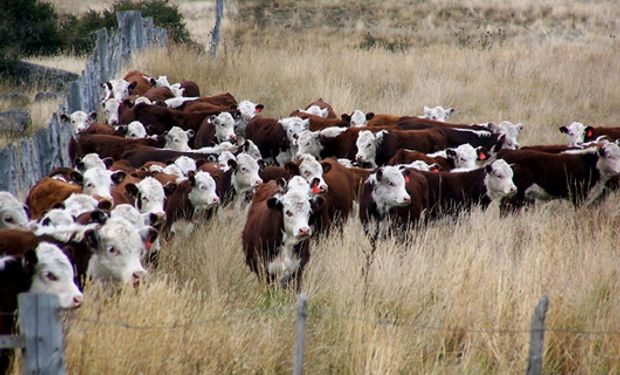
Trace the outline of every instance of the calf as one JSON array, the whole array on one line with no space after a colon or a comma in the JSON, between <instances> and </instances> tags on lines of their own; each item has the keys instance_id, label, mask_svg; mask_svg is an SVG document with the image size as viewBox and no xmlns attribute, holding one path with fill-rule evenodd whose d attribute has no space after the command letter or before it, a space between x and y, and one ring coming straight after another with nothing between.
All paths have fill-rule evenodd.
<instances>
[{"instance_id":1,"label":"calf","mask_svg":"<svg viewBox=\"0 0 620 375\"><path fill-rule=\"evenodd\" d=\"M91 112L88 114L82 111L76 111L68 115L66 114L61 114L60 120L70 126L72 130L72 134L76 135L77 134L85 130L92 124L96 121L97 117L97 112Z\"/></svg>"},{"instance_id":2,"label":"calf","mask_svg":"<svg viewBox=\"0 0 620 375\"><path fill-rule=\"evenodd\" d=\"M497 160L486 167L464 172L453 173L445 172L421 172L428 182L429 190L429 201L430 217L435 218L445 215L457 215L460 210L468 210L474 205L479 204L484 208L492 202L517 193L517 188L513 182L513 169L503 160Z\"/></svg>"},{"instance_id":3,"label":"calf","mask_svg":"<svg viewBox=\"0 0 620 375\"><path fill-rule=\"evenodd\" d=\"M576 205L582 203L591 204L604 193L606 183L620 173L620 150L615 143L607 143L599 148L585 150L581 153L563 154L553 154L527 150L503 151L498 156L510 163L515 165L515 182L518 188L518 193L512 203L517 206L521 205L528 199L568 198Z\"/></svg>"},{"instance_id":4,"label":"calf","mask_svg":"<svg viewBox=\"0 0 620 375\"><path fill-rule=\"evenodd\" d=\"M317 197L309 199L308 195L294 189L282 195L281 187L272 181L259 187L248 212L246 223L242 233L242 238L245 260L251 271L255 272L260 280L265 279L269 285L277 279L284 287L295 277L297 289L301 289L302 272L310 257L309 245L307 240L312 233L309 221L311 213L323 204L323 198Z\"/></svg>"},{"instance_id":5,"label":"calf","mask_svg":"<svg viewBox=\"0 0 620 375\"><path fill-rule=\"evenodd\" d=\"M381 131L375 134L372 131L366 130L361 131L356 142L356 146L358 151L355 158L359 164L368 164L372 166L381 165L385 165L396 153L400 149L413 149L420 152L429 153L442 150L448 147L447 138L441 129L424 129L426 130L408 131L393 130L391 131Z\"/></svg>"},{"instance_id":6,"label":"calf","mask_svg":"<svg viewBox=\"0 0 620 375\"><path fill-rule=\"evenodd\" d=\"M325 116L321 116L323 117L333 119L337 119L338 117L330 104L326 102L321 98L320 98L316 100L307 105L305 109L307 110L311 108L312 107L316 107L320 110L326 111Z\"/></svg>"},{"instance_id":7,"label":"calf","mask_svg":"<svg viewBox=\"0 0 620 375\"><path fill-rule=\"evenodd\" d=\"M404 227L416 226L421 223L424 223L427 217L429 208L429 187L426 178L418 171L414 169L405 169L409 172L405 179L405 189L411 200L409 204L405 206L397 206L390 209L389 214L390 219L397 225Z\"/></svg>"},{"instance_id":8,"label":"calf","mask_svg":"<svg viewBox=\"0 0 620 375\"><path fill-rule=\"evenodd\" d=\"M223 112L216 116L211 116L202 122L196 134L193 144L193 148L198 148L216 145L217 144L228 141L232 143L236 143L237 139L235 132L235 121L232 115L227 112Z\"/></svg>"},{"instance_id":9,"label":"calf","mask_svg":"<svg viewBox=\"0 0 620 375\"><path fill-rule=\"evenodd\" d=\"M135 198L135 205L141 214L152 213L158 217L165 218L164 202L166 197L165 189L159 181L152 177L147 177L135 184L131 183L126 185L125 190Z\"/></svg>"},{"instance_id":10,"label":"calf","mask_svg":"<svg viewBox=\"0 0 620 375\"><path fill-rule=\"evenodd\" d=\"M402 206L406 206L411 203L411 198L406 190L405 183L405 176L411 174L409 170L400 171L397 167L391 166L378 168L374 173L370 174L363 187L360 202L359 214L366 233L375 233L375 237L382 236L387 233L387 228L385 220L389 212L393 207Z\"/></svg>"},{"instance_id":11,"label":"calf","mask_svg":"<svg viewBox=\"0 0 620 375\"><path fill-rule=\"evenodd\" d=\"M439 170L447 171L455 167L452 160L442 156L430 156L426 154L421 152L403 149L399 149L395 154L387 163L387 165L400 165L407 164L411 163L415 161L422 161L430 165L435 164Z\"/></svg>"},{"instance_id":12,"label":"calf","mask_svg":"<svg viewBox=\"0 0 620 375\"><path fill-rule=\"evenodd\" d=\"M583 124L578 122L574 122L567 126L563 126L559 128L560 132L566 135L569 140L569 145L574 147L589 141L593 141L602 136L605 136L612 140L620 139L620 127L598 127L586 126Z\"/></svg>"},{"instance_id":13,"label":"calf","mask_svg":"<svg viewBox=\"0 0 620 375\"><path fill-rule=\"evenodd\" d=\"M293 112L290 116L297 116L302 119L305 119L309 121L308 126L308 130L313 131L319 131L327 128L334 127L350 127L350 117L347 115L343 115L343 117L339 119L337 118L325 118L312 114L301 112Z\"/></svg>"},{"instance_id":14,"label":"calf","mask_svg":"<svg viewBox=\"0 0 620 375\"><path fill-rule=\"evenodd\" d=\"M190 138L194 136L194 131L190 129L191 130L184 130L178 127L174 126L168 131L164 132L164 137L166 141L164 148L168 150L179 151L191 151L189 144Z\"/></svg>"},{"instance_id":15,"label":"calf","mask_svg":"<svg viewBox=\"0 0 620 375\"><path fill-rule=\"evenodd\" d=\"M424 118L436 121L444 122L455 113L454 108L448 108L444 109L442 106L438 106L431 108L424 106L423 111L424 109L424 115L421 117Z\"/></svg>"},{"instance_id":16,"label":"calf","mask_svg":"<svg viewBox=\"0 0 620 375\"><path fill-rule=\"evenodd\" d=\"M21 228L26 229L28 226L28 215L23 204L17 200L17 198L12 194L8 192L0 192L0 229L17 229Z\"/></svg>"},{"instance_id":17,"label":"calf","mask_svg":"<svg viewBox=\"0 0 620 375\"><path fill-rule=\"evenodd\" d=\"M245 137L245 130L248 123L259 113L264 109L264 105L254 103L248 100L245 100L239 103L238 108L240 115L236 120L235 125L235 133L239 136Z\"/></svg>"},{"instance_id":18,"label":"calf","mask_svg":"<svg viewBox=\"0 0 620 375\"><path fill-rule=\"evenodd\" d=\"M149 162L158 162L167 163L181 156L185 156L193 159L197 161L201 159L206 160L212 159L217 161L217 154L208 154L190 151L179 151L160 149L148 146L140 146L129 150L120 155L119 159L123 160L130 166L134 168L139 168Z\"/></svg>"},{"instance_id":19,"label":"calf","mask_svg":"<svg viewBox=\"0 0 620 375\"><path fill-rule=\"evenodd\" d=\"M154 138L128 139L116 136L92 134L83 134L78 137L74 155L74 159L82 157L90 153L97 153L101 158L105 158L109 157L115 160L121 159L122 154L138 146L143 146L164 147L164 138L160 137Z\"/></svg>"},{"instance_id":20,"label":"calf","mask_svg":"<svg viewBox=\"0 0 620 375\"><path fill-rule=\"evenodd\" d=\"M182 236L188 236L193 230L195 224L191 221L194 215L195 211L199 209L206 210L219 204L220 200L216 192L216 185L214 180L209 173L200 171L195 174L190 173L187 179L178 184L178 187L169 196L166 203L165 213L166 219L162 229L164 234L170 233Z\"/></svg>"},{"instance_id":21,"label":"calf","mask_svg":"<svg viewBox=\"0 0 620 375\"><path fill-rule=\"evenodd\" d=\"M74 193L82 193L82 187L78 185L47 177L45 177L37 182L31 189L29 192L25 202L27 207L29 208L30 217L35 220L37 220L42 217L43 213L57 204L61 203L68 198Z\"/></svg>"},{"instance_id":22,"label":"calf","mask_svg":"<svg viewBox=\"0 0 620 375\"><path fill-rule=\"evenodd\" d=\"M173 126L177 126L185 130L192 130L196 132L205 118L212 115L216 115L224 111L220 109L212 111L193 111L189 112L172 109L161 106L152 106L142 103L137 105L133 108L134 120L138 121L146 125L148 134L161 134Z\"/></svg>"}]
</instances>

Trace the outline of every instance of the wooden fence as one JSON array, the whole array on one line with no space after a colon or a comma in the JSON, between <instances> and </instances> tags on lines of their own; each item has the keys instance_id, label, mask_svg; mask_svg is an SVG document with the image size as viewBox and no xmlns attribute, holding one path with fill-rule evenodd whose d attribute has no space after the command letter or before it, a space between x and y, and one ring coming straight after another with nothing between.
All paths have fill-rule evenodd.
<instances>
[{"instance_id":1,"label":"wooden fence","mask_svg":"<svg viewBox=\"0 0 620 375\"><path fill-rule=\"evenodd\" d=\"M60 114L66 112L70 113L77 110L88 112L96 111L101 93L101 83L120 76L122 66L130 60L133 53L148 47L165 47L168 42L167 32L163 28L155 27L152 18L142 18L140 12L134 11L116 13L119 29L111 34L106 28L96 32L96 44L79 79L70 83L65 103L51 117L49 126L36 132L33 136L16 141L0 151L0 172L4 176L0 181L0 191L8 191L21 197L27 191L40 179L56 167L71 165L68 150L68 145L71 138L71 130L60 122Z\"/></svg>"}]
</instances>

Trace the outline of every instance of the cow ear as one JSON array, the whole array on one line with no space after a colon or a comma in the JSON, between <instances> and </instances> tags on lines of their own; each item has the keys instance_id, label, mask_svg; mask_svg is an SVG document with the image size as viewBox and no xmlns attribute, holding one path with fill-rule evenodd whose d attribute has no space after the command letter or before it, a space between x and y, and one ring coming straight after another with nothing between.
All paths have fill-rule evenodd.
<instances>
[{"instance_id":1,"label":"cow ear","mask_svg":"<svg viewBox=\"0 0 620 375\"><path fill-rule=\"evenodd\" d=\"M84 238L87 246L91 248L96 250L99 249L101 240L99 235L97 231L93 229L88 229L84 234Z\"/></svg>"},{"instance_id":2,"label":"cow ear","mask_svg":"<svg viewBox=\"0 0 620 375\"><path fill-rule=\"evenodd\" d=\"M341 120L346 121L344 122L350 123L351 121L351 116L348 114L345 113L341 115Z\"/></svg>"},{"instance_id":3,"label":"cow ear","mask_svg":"<svg viewBox=\"0 0 620 375\"><path fill-rule=\"evenodd\" d=\"M455 157L456 155L456 151L454 149L450 148L449 148L447 149L446 150L446 155L449 157Z\"/></svg>"},{"instance_id":4,"label":"cow ear","mask_svg":"<svg viewBox=\"0 0 620 375\"><path fill-rule=\"evenodd\" d=\"M125 191L134 197L138 195L139 191L139 190L137 187L134 183L129 183L125 185Z\"/></svg>"},{"instance_id":5,"label":"cow ear","mask_svg":"<svg viewBox=\"0 0 620 375\"><path fill-rule=\"evenodd\" d=\"M208 155L206 161L209 162L217 162L218 160L216 155Z\"/></svg>"},{"instance_id":6,"label":"cow ear","mask_svg":"<svg viewBox=\"0 0 620 375\"><path fill-rule=\"evenodd\" d=\"M178 188L178 184L174 182L170 182L163 186L166 197L168 197L172 195L177 189Z\"/></svg>"},{"instance_id":7,"label":"cow ear","mask_svg":"<svg viewBox=\"0 0 620 375\"><path fill-rule=\"evenodd\" d=\"M425 116L427 116L431 114L431 109L429 107L425 106L424 105L423 109Z\"/></svg>"},{"instance_id":8,"label":"cow ear","mask_svg":"<svg viewBox=\"0 0 620 375\"><path fill-rule=\"evenodd\" d=\"M323 171L324 174L330 171L332 167L332 165L328 163L325 162L321 163L321 164Z\"/></svg>"},{"instance_id":9,"label":"cow ear","mask_svg":"<svg viewBox=\"0 0 620 375\"><path fill-rule=\"evenodd\" d=\"M195 133L194 134L194 130L190 129L186 131L187 136L190 138L194 137Z\"/></svg>"},{"instance_id":10,"label":"cow ear","mask_svg":"<svg viewBox=\"0 0 620 375\"><path fill-rule=\"evenodd\" d=\"M115 131L120 135L121 135L125 136L128 132L128 126L126 125L119 125L115 127Z\"/></svg>"},{"instance_id":11,"label":"cow ear","mask_svg":"<svg viewBox=\"0 0 620 375\"><path fill-rule=\"evenodd\" d=\"M294 175L299 175L300 173L298 165L292 162L289 162L285 164L285 169L287 170Z\"/></svg>"},{"instance_id":12,"label":"cow ear","mask_svg":"<svg viewBox=\"0 0 620 375\"><path fill-rule=\"evenodd\" d=\"M52 209L64 209L66 208L64 202L56 202L52 207ZM45 212L42 214L45 215Z\"/></svg>"},{"instance_id":13,"label":"cow ear","mask_svg":"<svg viewBox=\"0 0 620 375\"><path fill-rule=\"evenodd\" d=\"M368 121L374 118L375 117L375 113L374 112L370 112L366 114L366 120Z\"/></svg>"},{"instance_id":14,"label":"cow ear","mask_svg":"<svg viewBox=\"0 0 620 375\"><path fill-rule=\"evenodd\" d=\"M38 263L38 257L37 257L35 249L29 249L24 255L22 261L25 271L29 274L30 274L34 275L36 271L36 267Z\"/></svg>"},{"instance_id":15,"label":"cow ear","mask_svg":"<svg viewBox=\"0 0 620 375\"><path fill-rule=\"evenodd\" d=\"M199 168L206 163L207 163L207 160L203 159L205 158L201 158L195 161L196 162L196 166L197 170Z\"/></svg>"},{"instance_id":16,"label":"cow ear","mask_svg":"<svg viewBox=\"0 0 620 375\"><path fill-rule=\"evenodd\" d=\"M134 90L132 89L136 88L137 84L137 81L132 81L128 86L128 90Z\"/></svg>"},{"instance_id":17,"label":"cow ear","mask_svg":"<svg viewBox=\"0 0 620 375\"><path fill-rule=\"evenodd\" d=\"M99 225L104 225L108 218L105 212L101 210L92 210L90 214L91 222L101 224Z\"/></svg>"},{"instance_id":18,"label":"cow ear","mask_svg":"<svg viewBox=\"0 0 620 375\"><path fill-rule=\"evenodd\" d=\"M159 232L154 228L149 226L143 228L139 230L139 234L143 241L146 249L148 251L150 251L152 246L153 242L155 242L159 234Z\"/></svg>"},{"instance_id":19,"label":"cow ear","mask_svg":"<svg viewBox=\"0 0 620 375\"><path fill-rule=\"evenodd\" d=\"M411 174L411 170L410 169L406 169L402 171L403 176L407 179Z\"/></svg>"},{"instance_id":20,"label":"cow ear","mask_svg":"<svg viewBox=\"0 0 620 375\"><path fill-rule=\"evenodd\" d=\"M565 126L561 126L559 129L560 132L563 133L568 134L568 128Z\"/></svg>"},{"instance_id":21,"label":"cow ear","mask_svg":"<svg viewBox=\"0 0 620 375\"><path fill-rule=\"evenodd\" d=\"M83 171L85 166L83 162L82 163L82 159L77 159L75 163L75 168L76 168L81 171Z\"/></svg>"},{"instance_id":22,"label":"cow ear","mask_svg":"<svg viewBox=\"0 0 620 375\"><path fill-rule=\"evenodd\" d=\"M380 182L382 178L383 171L380 167L376 172L376 180Z\"/></svg>"},{"instance_id":23,"label":"cow ear","mask_svg":"<svg viewBox=\"0 0 620 375\"><path fill-rule=\"evenodd\" d=\"M266 166L266 164L264 160L263 159L259 159L258 158L257 163L259 167L259 170L264 170L264 169Z\"/></svg>"},{"instance_id":24,"label":"cow ear","mask_svg":"<svg viewBox=\"0 0 620 375\"><path fill-rule=\"evenodd\" d=\"M262 104L258 104L255 106L255 110L257 114L258 113L260 112L264 109L264 105Z\"/></svg>"},{"instance_id":25,"label":"cow ear","mask_svg":"<svg viewBox=\"0 0 620 375\"><path fill-rule=\"evenodd\" d=\"M445 110L445 111L447 115L448 116L452 116L454 114L455 110L454 108L449 108Z\"/></svg>"},{"instance_id":26,"label":"cow ear","mask_svg":"<svg viewBox=\"0 0 620 375\"><path fill-rule=\"evenodd\" d=\"M231 159L230 158L227 162L228 166L234 170L236 170L238 164L235 160Z\"/></svg>"},{"instance_id":27,"label":"cow ear","mask_svg":"<svg viewBox=\"0 0 620 375\"><path fill-rule=\"evenodd\" d=\"M515 125L516 130L517 128L518 133L519 133L523 130L524 126L522 123L519 123Z\"/></svg>"},{"instance_id":28,"label":"cow ear","mask_svg":"<svg viewBox=\"0 0 620 375\"><path fill-rule=\"evenodd\" d=\"M585 129L585 140L593 138L593 132L594 128L591 126L587 126Z\"/></svg>"},{"instance_id":29,"label":"cow ear","mask_svg":"<svg viewBox=\"0 0 620 375\"><path fill-rule=\"evenodd\" d=\"M116 185L120 184L124 179L126 177L126 173L123 171L117 171L111 175L112 182Z\"/></svg>"},{"instance_id":30,"label":"cow ear","mask_svg":"<svg viewBox=\"0 0 620 375\"><path fill-rule=\"evenodd\" d=\"M70 175L71 180L78 184L82 184L83 182L83 178L82 174L76 171L72 171Z\"/></svg>"},{"instance_id":31,"label":"cow ear","mask_svg":"<svg viewBox=\"0 0 620 375\"><path fill-rule=\"evenodd\" d=\"M491 165L489 164L487 165L486 165L485 169L486 173L491 173L493 169Z\"/></svg>"},{"instance_id":32,"label":"cow ear","mask_svg":"<svg viewBox=\"0 0 620 375\"><path fill-rule=\"evenodd\" d=\"M486 160L491 156L490 154L484 146L479 146L476 151L477 151L478 157L476 158L480 161Z\"/></svg>"},{"instance_id":33,"label":"cow ear","mask_svg":"<svg viewBox=\"0 0 620 375\"><path fill-rule=\"evenodd\" d=\"M114 159L110 157L107 157L102 160L105 166L109 169L113 164L114 163Z\"/></svg>"},{"instance_id":34,"label":"cow ear","mask_svg":"<svg viewBox=\"0 0 620 375\"><path fill-rule=\"evenodd\" d=\"M187 176L190 183L190 186L193 187L196 185L195 174L195 172L193 171L189 171Z\"/></svg>"},{"instance_id":35,"label":"cow ear","mask_svg":"<svg viewBox=\"0 0 620 375\"><path fill-rule=\"evenodd\" d=\"M156 79L153 77L151 77L149 81L149 83L153 88L156 84Z\"/></svg>"},{"instance_id":36,"label":"cow ear","mask_svg":"<svg viewBox=\"0 0 620 375\"><path fill-rule=\"evenodd\" d=\"M94 121L95 120L97 119L97 113L96 111L92 111L89 115L89 118Z\"/></svg>"},{"instance_id":37,"label":"cow ear","mask_svg":"<svg viewBox=\"0 0 620 375\"><path fill-rule=\"evenodd\" d=\"M282 203L278 197L272 197L267 200L267 204L268 208L275 210L282 210L283 207Z\"/></svg>"},{"instance_id":38,"label":"cow ear","mask_svg":"<svg viewBox=\"0 0 620 375\"><path fill-rule=\"evenodd\" d=\"M64 114L64 113L60 115L60 120L62 121L69 122L70 120L69 116L65 115L67 114Z\"/></svg>"},{"instance_id":39,"label":"cow ear","mask_svg":"<svg viewBox=\"0 0 620 375\"><path fill-rule=\"evenodd\" d=\"M130 99L127 98L123 100L122 103L124 105L128 108L132 108L134 105L134 101Z\"/></svg>"},{"instance_id":40,"label":"cow ear","mask_svg":"<svg viewBox=\"0 0 620 375\"><path fill-rule=\"evenodd\" d=\"M325 201L324 197L320 196L316 196L310 200L311 208L312 212L316 212L321 210L324 205L326 201Z\"/></svg>"},{"instance_id":41,"label":"cow ear","mask_svg":"<svg viewBox=\"0 0 620 375\"><path fill-rule=\"evenodd\" d=\"M112 207L112 202L108 200L101 200L103 201L99 201L97 205L97 208L105 211L110 211Z\"/></svg>"}]
</instances>

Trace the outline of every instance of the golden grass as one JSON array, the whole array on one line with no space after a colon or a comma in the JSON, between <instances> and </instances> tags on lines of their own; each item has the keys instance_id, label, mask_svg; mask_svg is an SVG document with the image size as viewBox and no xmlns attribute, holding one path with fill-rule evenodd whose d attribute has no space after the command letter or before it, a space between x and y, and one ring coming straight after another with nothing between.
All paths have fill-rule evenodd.
<instances>
[{"instance_id":1,"label":"golden grass","mask_svg":"<svg viewBox=\"0 0 620 375\"><path fill-rule=\"evenodd\" d=\"M496 207L461 215L455 222L445 220L380 242L371 271L367 303L362 302L364 253L370 246L357 217L349 221L342 234L312 241L312 260L306 269L303 289L310 295L304 373L381 374L513 374L525 371L532 310L543 293L550 297L544 371L550 374L620 373L620 292L618 251L620 196L614 192L600 207L575 209L565 202L552 202L500 219ZM369 26L352 15L341 32L334 29L337 20L309 31L299 22L318 23L321 19L305 17L312 5L343 7L340 0L298 3L292 20L273 33L292 1L229 3L229 12L238 16L225 34L216 61L181 48L148 52L137 57L126 70L139 69L149 74L196 80L205 95L229 91L239 98L263 102L266 116L283 116L321 96L342 113L358 108L379 113L420 114L423 105L455 106L454 121L466 123L509 120L526 124L520 144L565 143L557 128L574 120L601 126L620 124L619 46L613 37L618 9L611 1L577 4L563 0L539 2L528 0L510 2L471 0L461 5L445 0L411 4L394 1L363 3L377 20L372 32L383 32L387 39L403 34L411 44L403 53L391 53L383 47L366 50L357 47ZM246 215L224 208L216 220L201 226L191 240L164 243L160 269L150 272L147 284L136 290L129 287L111 296L92 285L87 289L85 306L66 316L67 362L69 373L159 374L290 373L292 367L296 298L293 291L264 288L244 265L240 236ZM476 18L458 14L460 8L495 9L492 31L512 9L516 15L505 23L511 31L504 42L494 38L486 50L453 35L459 24L472 26L465 34L477 35ZM407 9L403 21L419 12L418 28L398 34L398 18L390 15L394 8ZM256 5L263 5L267 21L262 29L242 17L257 11ZM440 12L447 7L458 23L440 22ZM363 9L357 2L350 9Z\"/></svg>"}]
</instances>

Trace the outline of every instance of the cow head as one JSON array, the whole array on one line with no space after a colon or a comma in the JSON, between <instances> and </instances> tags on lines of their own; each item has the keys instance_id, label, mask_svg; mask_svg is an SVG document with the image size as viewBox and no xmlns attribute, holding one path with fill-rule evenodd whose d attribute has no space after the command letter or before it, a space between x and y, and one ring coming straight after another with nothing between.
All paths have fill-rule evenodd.
<instances>
[{"instance_id":1,"label":"cow head","mask_svg":"<svg viewBox=\"0 0 620 375\"><path fill-rule=\"evenodd\" d=\"M484 183L487 191L486 194L491 200L497 199L512 195L517 192L517 188L513 181L513 170L504 159L499 159L485 167L486 175L484 179Z\"/></svg>"},{"instance_id":2,"label":"cow head","mask_svg":"<svg viewBox=\"0 0 620 375\"><path fill-rule=\"evenodd\" d=\"M141 213L134 207L128 204L122 204L114 207L110 214L110 218L122 218L128 221L137 229L145 243L145 247L142 253L142 259L146 261L145 254L157 252L160 250L160 244L158 238L158 232L154 227L159 226L165 219L165 217L151 212L147 213Z\"/></svg>"},{"instance_id":3,"label":"cow head","mask_svg":"<svg viewBox=\"0 0 620 375\"><path fill-rule=\"evenodd\" d=\"M296 156L298 158L304 154L312 155L316 158L320 158L320 153L323 148L320 142L320 135L319 131L314 131L304 130L300 135L298 141L298 150Z\"/></svg>"},{"instance_id":4,"label":"cow head","mask_svg":"<svg viewBox=\"0 0 620 375\"><path fill-rule=\"evenodd\" d=\"M84 172L90 169L94 168L109 169L113 163L113 159L109 158L101 159L97 153L89 153L84 156L76 161L75 165L77 170Z\"/></svg>"},{"instance_id":5,"label":"cow head","mask_svg":"<svg viewBox=\"0 0 620 375\"><path fill-rule=\"evenodd\" d=\"M560 132L566 135L569 142L569 146L574 147L582 144L587 140L593 138L590 130L590 138L587 137L587 129L592 127L587 127L583 124L578 122L573 122L567 126L563 126L559 128Z\"/></svg>"},{"instance_id":6,"label":"cow head","mask_svg":"<svg viewBox=\"0 0 620 375\"><path fill-rule=\"evenodd\" d=\"M135 285L142 281L146 275L146 271L140 261L140 256L145 250L145 240L131 223L120 217L107 220L98 230L92 229L87 230L84 235L87 243L94 251L88 265L87 274L96 280L118 284L130 283Z\"/></svg>"},{"instance_id":7,"label":"cow head","mask_svg":"<svg viewBox=\"0 0 620 375\"><path fill-rule=\"evenodd\" d=\"M9 192L0 192L0 229L11 229L28 228L28 216L24 206Z\"/></svg>"},{"instance_id":8,"label":"cow head","mask_svg":"<svg viewBox=\"0 0 620 375\"><path fill-rule=\"evenodd\" d=\"M232 115L228 112L223 112L216 116L211 116L209 122L214 126L215 130L215 136L219 143L226 141L236 143L237 139L235 132L235 121Z\"/></svg>"},{"instance_id":9,"label":"cow head","mask_svg":"<svg viewBox=\"0 0 620 375\"><path fill-rule=\"evenodd\" d=\"M117 99L122 100L126 98L130 95L130 90L134 89L137 85L137 81L129 82L123 79L117 80L111 80L101 84L104 89L104 101L113 98Z\"/></svg>"},{"instance_id":10,"label":"cow head","mask_svg":"<svg viewBox=\"0 0 620 375\"><path fill-rule=\"evenodd\" d=\"M53 227L55 228L71 226L75 224L75 218L70 212L63 208L54 208L44 213L43 217L38 221L41 226Z\"/></svg>"},{"instance_id":11,"label":"cow head","mask_svg":"<svg viewBox=\"0 0 620 375\"><path fill-rule=\"evenodd\" d=\"M298 110L301 112L320 117L325 118L328 116L329 110L328 108L321 109L318 105L311 105L311 106L304 110Z\"/></svg>"},{"instance_id":12,"label":"cow head","mask_svg":"<svg viewBox=\"0 0 620 375\"><path fill-rule=\"evenodd\" d=\"M356 111L355 109L350 117L350 123L352 127L362 127L366 126L367 122L374 117L374 113L370 112L366 114L360 110L356 109Z\"/></svg>"},{"instance_id":13,"label":"cow head","mask_svg":"<svg viewBox=\"0 0 620 375\"><path fill-rule=\"evenodd\" d=\"M217 160L218 164L223 167L228 166L228 163L230 159L236 163L237 161L236 157L232 152L228 151L223 151L225 152L220 153Z\"/></svg>"},{"instance_id":14,"label":"cow head","mask_svg":"<svg viewBox=\"0 0 620 375\"><path fill-rule=\"evenodd\" d=\"M620 172L620 150L617 144L612 142L604 143L598 150L599 157L596 166L599 171L604 178L606 178L618 175Z\"/></svg>"},{"instance_id":15,"label":"cow head","mask_svg":"<svg viewBox=\"0 0 620 375\"><path fill-rule=\"evenodd\" d=\"M147 135L146 129L142 123L138 121L131 121L127 126L126 138L145 138Z\"/></svg>"},{"instance_id":16,"label":"cow head","mask_svg":"<svg viewBox=\"0 0 620 375\"><path fill-rule=\"evenodd\" d=\"M31 293L44 293L55 294L59 297L60 307L66 309L79 307L83 301L83 296L78 287L74 282L74 276L73 267L66 255L56 246L50 243L45 242L41 242L35 250L37 259L35 268L36 272L32 280L32 284L29 291Z\"/></svg>"},{"instance_id":17,"label":"cow head","mask_svg":"<svg viewBox=\"0 0 620 375\"><path fill-rule=\"evenodd\" d=\"M260 151L258 147L254 142L250 140L246 140L243 145L239 148L238 152L246 153L247 154L256 160L262 159L262 156Z\"/></svg>"},{"instance_id":18,"label":"cow head","mask_svg":"<svg viewBox=\"0 0 620 375\"><path fill-rule=\"evenodd\" d=\"M246 127L248 122L264 109L264 105L254 103L248 100L242 100L237 107L240 112L241 116L236 119L235 126L235 131L237 135L244 136Z\"/></svg>"},{"instance_id":19,"label":"cow head","mask_svg":"<svg viewBox=\"0 0 620 375\"><path fill-rule=\"evenodd\" d=\"M120 107L123 100L115 98L111 98L103 101L103 109L107 125L118 125L120 122Z\"/></svg>"},{"instance_id":20,"label":"cow head","mask_svg":"<svg viewBox=\"0 0 620 375\"><path fill-rule=\"evenodd\" d=\"M183 175L187 175L192 171L196 172L197 168L197 165L196 160L187 156L180 156L175 159L174 164L175 165L181 170Z\"/></svg>"},{"instance_id":21,"label":"cow head","mask_svg":"<svg viewBox=\"0 0 620 375\"><path fill-rule=\"evenodd\" d=\"M315 194L327 192L328 186L322 175L331 169L331 165L327 163L319 163L312 155L304 154L300 158L301 162L299 166L299 173L308 183Z\"/></svg>"},{"instance_id":22,"label":"cow head","mask_svg":"<svg viewBox=\"0 0 620 375\"><path fill-rule=\"evenodd\" d=\"M82 111L75 111L69 115L63 114L60 117L61 121L67 123L71 126L73 134L79 133L85 130L96 120L97 116L97 112L92 112L88 114Z\"/></svg>"},{"instance_id":23,"label":"cow head","mask_svg":"<svg viewBox=\"0 0 620 375\"><path fill-rule=\"evenodd\" d=\"M192 188L188 195L188 198L193 207L197 208L206 209L210 208L219 204L220 200L216 192L216 182L208 172L200 171L196 173L190 173L188 177Z\"/></svg>"},{"instance_id":24,"label":"cow head","mask_svg":"<svg viewBox=\"0 0 620 375\"><path fill-rule=\"evenodd\" d=\"M357 151L356 156L356 161L361 165L367 164L373 167L376 167L376 156L377 150L379 146L383 139L384 134L388 131L381 131L374 133L368 130L364 130L359 133L356 142Z\"/></svg>"},{"instance_id":25,"label":"cow head","mask_svg":"<svg viewBox=\"0 0 620 375\"><path fill-rule=\"evenodd\" d=\"M125 186L127 192L134 196L136 208L142 213L151 213L165 218L164 209L164 201L166 196L162 185L159 181L152 177L147 177L136 184L130 183Z\"/></svg>"},{"instance_id":26,"label":"cow head","mask_svg":"<svg viewBox=\"0 0 620 375\"><path fill-rule=\"evenodd\" d=\"M192 151L188 144L190 138L194 136L194 131L190 129L191 130L184 130L177 126L173 126L170 130L164 133L165 139L165 148L176 151Z\"/></svg>"},{"instance_id":27,"label":"cow head","mask_svg":"<svg viewBox=\"0 0 620 375\"><path fill-rule=\"evenodd\" d=\"M99 207L100 203L97 199L87 194L78 194L74 193L69 196L64 202L65 210L67 210L71 215L76 217L85 212L91 211L102 207ZM103 202L109 202L108 200Z\"/></svg>"},{"instance_id":28,"label":"cow head","mask_svg":"<svg viewBox=\"0 0 620 375\"><path fill-rule=\"evenodd\" d=\"M388 212L390 208L398 206L405 206L409 204L411 200L410 196L407 192L405 186L405 176L409 175L411 171L405 170L401 172L397 167L393 166L381 167L373 174L369 178L369 182L374 185L371 196L377 207L378 212L382 215Z\"/></svg>"},{"instance_id":29,"label":"cow head","mask_svg":"<svg viewBox=\"0 0 620 375\"><path fill-rule=\"evenodd\" d=\"M454 168L463 169L473 169L477 167L478 153L474 147L467 143L468 144L462 144L455 148L450 148L446 150L446 155L448 159L453 162Z\"/></svg>"},{"instance_id":30,"label":"cow head","mask_svg":"<svg viewBox=\"0 0 620 375\"><path fill-rule=\"evenodd\" d=\"M242 153L237 156L237 161L235 162L229 161L230 165L234 170L232 176L232 184L238 194L243 196L247 192L254 188L263 182L258 173L260 168L258 161L244 153Z\"/></svg>"},{"instance_id":31,"label":"cow head","mask_svg":"<svg viewBox=\"0 0 620 375\"><path fill-rule=\"evenodd\" d=\"M504 138L501 149L515 150L519 148L518 137L524 127L522 123L513 124L509 121L502 121L498 126L493 123L488 123L487 126L491 132L499 136L503 136Z\"/></svg>"},{"instance_id":32,"label":"cow head","mask_svg":"<svg viewBox=\"0 0 620 375\"><path fill-rule=\"evenodd\" d=\"M444 109L442 106L438 106L431 108L424 106L424 114L423 118L430 119L436 121L445 122L455 112L454 108L448 108Z\"/></svg>"},{"instance_id":33,"label":"cow head","mask_svg":"<svg viewBox=\"0 0 620 375\"><path fill-rule=\"evenodd\" d=\"M283 221L283 242L287 245L294 245L311 236L311 228L309 224L309 219L314 207L320 206L324 203L324 199L319 196L309 199L308 195L302 193L296 189L287 191L287 194L275 196L267 200L267 206L271 209L277 210L282 213Z\"/></svg>"},{"instance_id":34,"label":"cow head","mask_svg":"<svg viewBox=\"0 0 620 375\"><path fill-rule=\"evenodd\" d=\"M84 172L83 177L83 192L90 195L97 195L112 200L111 191L112 186L120 183L125 177L125 172L122 171L114 172L101 168L98 167L92 168Z\"/></svg>"},{"instance_id":35,"label":"cow head","mask_svg":"<svg viewBox=\"0 0 620 375\"><path fill-rule=\"evenodd\" d=\"M288 140L293 147L297 147L300 134L304 131L308 129L310 121L309 119L302 119L299 117L293 116L295 117L290 117L279 120L279 122L285 131Z\"/></svg>"}]
</instances>

